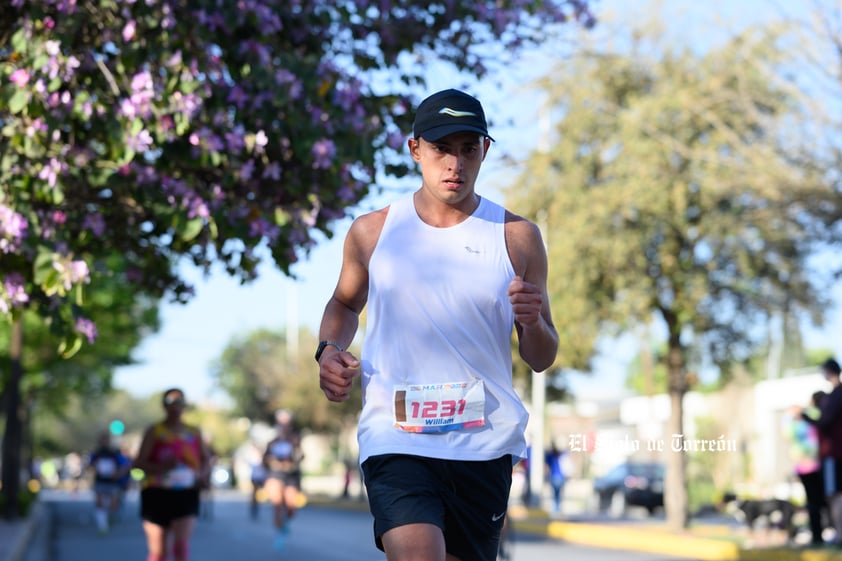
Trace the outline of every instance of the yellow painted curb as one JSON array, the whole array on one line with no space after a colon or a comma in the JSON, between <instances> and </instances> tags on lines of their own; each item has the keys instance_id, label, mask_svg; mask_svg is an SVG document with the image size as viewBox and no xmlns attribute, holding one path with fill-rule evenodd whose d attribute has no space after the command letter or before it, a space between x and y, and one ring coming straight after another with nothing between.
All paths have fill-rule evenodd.
<instances>
[{"instance_id":1,"label":"yellow painted curb","mask_svg":"<svg viewBox=\"0 0 842 561\"><path fill-rule=\"evenodd\" d=\"M722 540L704 538L652 528L593 524L589 523L527 520L514 520L516 531L544 535L571 543L610 549L626 550L668 555L679 555L702 561L842 561L842 553L830 550L820 550L785 548L771 548L743 549L738 544Z\"/></svg>"},{"instance_id":2,"label":"yellow painted curb","mask_svg":"<svg viewBox=\"0 0 842 561\"><path fill-rule=\"evenodd\" d=\"M549 536L569 542L615 549L631 550L651 553L673 555L679 552L686 552L699 561L736 561L740 559L740 549L736 544L724 541L697 538L693 536L676 534L648 529L643 531L639 528L619 527L582 523L565 523L554 521L548 524L546 532Z\"/></svg>"}]
</instances>

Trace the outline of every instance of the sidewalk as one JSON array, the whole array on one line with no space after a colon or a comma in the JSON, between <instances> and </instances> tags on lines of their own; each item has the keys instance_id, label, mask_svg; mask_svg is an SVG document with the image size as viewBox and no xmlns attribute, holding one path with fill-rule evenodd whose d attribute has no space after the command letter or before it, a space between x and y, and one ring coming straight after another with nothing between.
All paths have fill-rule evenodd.
<instances>
[{"instance_id":1,"label":"sidewalk","mask_svg":"<svg viewBox=\"0 0 842 561\"><path fill-rule=\"evenodd\" d=\"M516 532L547 537L581 545L666 555L682 555L703 561L842 561L842 550L826 549L810 549L791 546L745 548L741 546L741 539L730 526L713 524L692 524L686 531L676 532L668 529L663 521L647 522L629 522L625 521L597 522L551 519L544 510L517 508L512 509L511 515Z\"/></svg>"},{"instance_id":2,"label":"sidewalk","mask_svg":"<svg viewBox=\"0 0 842 561\"><path fill-rule=\"evenodd\" d=\"M674 532L666 528L664 521L591 521L573 518L566 520L552 518L545 510L514 506L509 509L515 532L533 536L543 536L581 545L612 549L644 552L663 555L682 556L703 561L842 561L842 550L799 548L795 546L745 548L740 545L740 538L731 526L712 524L693 524L684 532ZM322 496L312 496L307 503L314 507L344 508L367 511L367 502L356 499L340 499Z\"/></svg>"},{"instance_id":3,"label":"sidewalk","mask_svg":"<svg viewBox=\"0 0 842 561\"><path fill-rule=\"evenodd\" d=\"M28 517L12 521L0 520L0 561L22 561L39 525L46 524L47 506L39 501L34 504Z\"/></svg>"}]
</instances>

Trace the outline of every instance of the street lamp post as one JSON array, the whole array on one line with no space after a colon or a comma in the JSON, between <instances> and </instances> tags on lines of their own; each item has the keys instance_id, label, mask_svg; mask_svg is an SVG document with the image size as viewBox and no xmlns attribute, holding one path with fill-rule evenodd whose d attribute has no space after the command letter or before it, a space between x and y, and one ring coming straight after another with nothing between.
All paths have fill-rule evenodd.
<instances>
[{"instance_id":1,"label":"street lamp post","mask_svg":"<svg viewBox=\"0 0 842 561\"><path fill-rule=\"evenodd\" d=\"M544 438L545 428L544 418L546 395L546 372L532 372L532 392L531 447L529 462L529 485L531 506L541 507L542 499L544 483Z\"/></svg>"}]
</instances>

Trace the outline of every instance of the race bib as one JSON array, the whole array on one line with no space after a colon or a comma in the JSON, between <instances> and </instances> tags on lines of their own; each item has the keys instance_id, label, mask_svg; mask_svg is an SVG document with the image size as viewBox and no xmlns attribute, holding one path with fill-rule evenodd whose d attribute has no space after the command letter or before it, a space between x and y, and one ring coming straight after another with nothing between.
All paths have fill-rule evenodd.
<instances>
[{"instance_id":1,"label":"race bib","mask_svg":"<svg viewBox=\"0 0 842 561\"><path fill-rule=\"evenodd\" d=\"M484 426L485 396L484 386L481 380L476 381L394 386L394 412L395 426L407 432L426 433L438 433L474 427Z\"/></svg>"},{"instance_id":2,"label":"race bib","mask_svg":"<svg viewBox=\"0 0 842 561\"><path fill-rule=\"evenodd\" d=\"M97 475L103 477L110 477L114 475L116 471L117 467L116 462L113 458L98 458L95 465L95 470Z\"/></svg>"},{"instance_id":3,"label":"race bib","mask_svg":"<svg viewBox=\"0 0 842 561\"><path fill-rule=\"evenodd\" d=\"M270 454L278 460L288 460L292 458L293 453L294 449L292 443L285 441L280 441L273 444L270 448Z\"/></svg>"},{"instance_id":4,"label":"race bib","mask_svg":"<svg viewBox=\"0 0 842 561\"><path fill-rule=\"evenodd\" d=\"M186 489L196 487L196 475L194 470L184 465L181 465L167 472L164 478L164 486L173 489Z\"/></svg>"}]
</instances>

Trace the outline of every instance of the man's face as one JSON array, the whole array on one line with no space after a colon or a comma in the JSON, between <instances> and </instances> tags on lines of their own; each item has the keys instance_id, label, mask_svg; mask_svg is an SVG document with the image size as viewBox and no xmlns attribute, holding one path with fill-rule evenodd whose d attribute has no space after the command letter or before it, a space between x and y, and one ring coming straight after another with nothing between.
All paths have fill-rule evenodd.
<instances>
[{"instance_id":1,"label":"man's face","mask_svg":"<svg viewBox=\"0 0 842 561\"><path fill-rule=\"evenodd\" d=\"M442 138L432 143L422 138L409 140L410 151L414 160L420 164L424 187L430 189L435 196L446 202L453 203L463 200L474 193L475 183L491 141L474 132L459 132Z\"/></svg>"}]
</instances>

